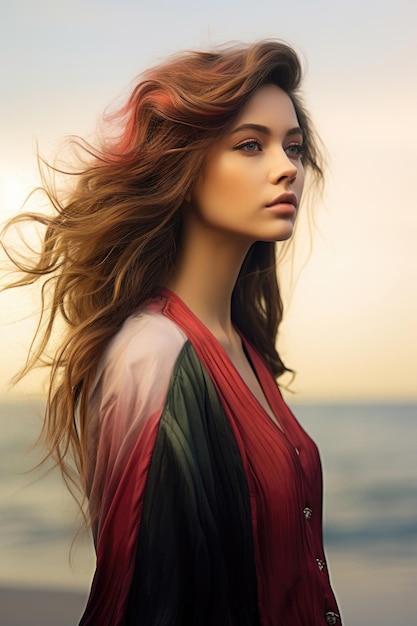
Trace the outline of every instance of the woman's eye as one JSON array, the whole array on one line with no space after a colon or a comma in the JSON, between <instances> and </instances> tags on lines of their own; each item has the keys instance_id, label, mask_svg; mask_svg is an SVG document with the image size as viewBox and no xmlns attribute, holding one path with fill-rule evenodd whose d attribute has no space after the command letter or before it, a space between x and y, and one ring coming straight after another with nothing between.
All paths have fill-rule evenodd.
<instances>
[{"instance_id":1,"label":"woman's eye","mask_svg":"<svg viewBox=\"0 0 417 626\"><path fill-rule=\"evenodd\" d=\"M255 152L262 151L262 147L260 143L256 140L248 140L236 146L235 150L242 150L248 152Z\"/></svg>"},{"instance_id":2,"label":"woman's eye","mask_svg":"<svg viewBox=\"0 0 417 626\"><path fill-rule=\"evenodd\" d=\"M301 144L291 144L285 148L285 151L288 157L293 159L297 159L302 158L305 152L305 147Z\"/></svg>"}]
</instances>

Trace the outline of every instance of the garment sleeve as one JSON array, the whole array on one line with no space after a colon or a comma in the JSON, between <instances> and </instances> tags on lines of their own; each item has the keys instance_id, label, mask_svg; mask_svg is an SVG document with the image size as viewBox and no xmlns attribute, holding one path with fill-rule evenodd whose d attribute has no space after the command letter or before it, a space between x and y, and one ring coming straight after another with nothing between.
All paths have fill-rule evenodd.
<instances>
[{"instance_id":1,"label":"garment sleeve","mask_svg":"<svg viewBox=\"0 0 417 626\"><path fill-rule=\"evenodd\" d=\"M85 617L81 624L157 626L253 626L259 623L257 604L256 579L249 494L246 477L237 444L213 385L188 341L183 347L175 363L163 408L157 419L148 421L149 428L141 444L134 448L117 496L112 504L111 524L125 522L124 532L102 528L101 536L106 538L106 544L98 544L98 567L109 567L106 551L112 551L114 538L118 543L120 553L126 554L121 565L113 560L114 569L109 577L116 589L107 584L107 594L98 593L105 604L105 609L99 608L93 620ZM143 449L147 446L150 452L149 461L143 462ZM131 489L137 495L125 498ZM125 508L126 499L132 504Z\"/></svg>"},{"instance_id":2,"label":"garment sleeve","mask_svg":"<svg viewBox=\"0 0 417 626\"><path fill-rule=\"evenodd\" d=\"M101 626L122 624L133 571L133 562L147 476L161 416L175 363L185 341L185 337L174 324L162 316L142 314L128 319L109 345L102 359L90 400L88 419L88 465L87 488L93 536L96 550L96 569L86 609L80 623Z\"/></svg>"}]
</instances>

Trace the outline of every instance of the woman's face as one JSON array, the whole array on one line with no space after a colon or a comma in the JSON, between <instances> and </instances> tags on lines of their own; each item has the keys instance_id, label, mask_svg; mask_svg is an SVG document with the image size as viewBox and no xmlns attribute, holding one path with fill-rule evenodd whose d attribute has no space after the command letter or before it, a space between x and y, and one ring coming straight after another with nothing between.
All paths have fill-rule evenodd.
<instances>
[{"instance_id":1,"label":"woman's face","mask_svg":"<svg viewBox=\"0 0 417 626\"><path fill-rule=\"evenodd\" d=\"M292 234L304 181L304 172L302 163L303 137L291 99L283 90L270 83L259 88L243 109L230 131L209 151L202 174L197 181L192 196L193 215L213 232L225 234L244 240L247 245L257 241L280 241L288 239Z\"/></svg>"}]
</instances>

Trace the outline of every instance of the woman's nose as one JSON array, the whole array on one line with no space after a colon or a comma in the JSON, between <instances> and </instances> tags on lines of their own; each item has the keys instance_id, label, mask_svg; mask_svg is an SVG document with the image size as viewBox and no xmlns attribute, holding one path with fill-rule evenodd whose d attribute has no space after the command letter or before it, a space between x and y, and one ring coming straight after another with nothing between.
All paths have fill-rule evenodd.
<instances>
[{"instance_id":1,"label":"woman's nose","mask_svg":"<svg viewBox=\"0 0 417 626\"><path fill-rule=\"evenodd\" d=\"M297 176L298 170L296 163L291 159L287 155L284 150L280 150L278 154L275 154L273 160L270 171L270 178L272 183L276 184L286 179L290 182L293 182Z\"/></svg>"}]
</instances>

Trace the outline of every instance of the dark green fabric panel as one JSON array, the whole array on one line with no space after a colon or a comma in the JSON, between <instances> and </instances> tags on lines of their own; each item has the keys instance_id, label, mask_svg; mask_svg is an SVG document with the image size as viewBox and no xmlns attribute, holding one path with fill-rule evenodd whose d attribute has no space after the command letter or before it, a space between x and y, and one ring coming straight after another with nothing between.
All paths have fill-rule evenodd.
<instances>
[{"instance_id":1,"label":"dark green fabric panel","mask_svg":"<svg viewBox=\"0 0 417 626\"><path fill-rule=\"evenodd\" d=\"M130 594L126 623L130 626L255 626L259 624L249 491L240 453L231 428L212 382L188 341L178 357L162 417L147 479L143 512L139 533L135 567Z\"/></svg>"}]
</instances>

